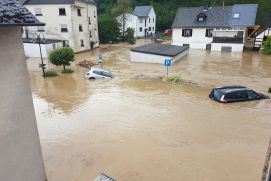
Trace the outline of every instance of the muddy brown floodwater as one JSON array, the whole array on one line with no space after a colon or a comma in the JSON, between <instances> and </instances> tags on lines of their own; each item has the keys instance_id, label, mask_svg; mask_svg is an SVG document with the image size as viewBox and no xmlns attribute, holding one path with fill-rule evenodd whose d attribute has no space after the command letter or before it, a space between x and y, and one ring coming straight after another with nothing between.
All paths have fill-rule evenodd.
<instances>
[{"instance_id":1,"label":"muddy brown floodwater","mask_svg":"<svg viewBox=\"0 0 271 181\"><path fill-rule=\"evenodd\" d=\"M170 74L180 74L185 81L193 83L182 85L173 85L162 82L158 77L165 75L166 71L162 65L129 62L129 51L130 45L121 44L117 45L102 45L101 49L104 59L103 65L104 69L110 70L117 76L112 80L100 80L90 81L82 78L87 69L75 65L81 60L95 60L99 50L77 54L76 61L72 66L75 72L69 75L63 75L53 78L48 78L44 81L37 66L40 60L28 60L29 74L32 87L34 103L47 175L49 181L90 181L97 177L101 172L107 173L119 181L193 181L197 180L206 181L254 181L260 179L270 136L271 122L271 101L267 100L228 104L219 104L208 99L208 94L213 87L231 84L244 85L266 94L271 82L271 57L257 53L232 53L210 52L198 50L190 50L190 54L178 62L169 70ZM143 44L148 42L140 40L137 44ZM52 69L61 70L49 65Z\"/></svg>"}]
</instances>

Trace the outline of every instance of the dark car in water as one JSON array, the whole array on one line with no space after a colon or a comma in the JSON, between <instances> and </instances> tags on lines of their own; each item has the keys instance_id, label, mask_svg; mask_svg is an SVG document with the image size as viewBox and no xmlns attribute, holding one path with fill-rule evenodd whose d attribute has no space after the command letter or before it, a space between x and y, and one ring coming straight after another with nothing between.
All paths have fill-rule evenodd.
<instances>
[{"instance_id":1,"label":"dark car in water","mask_svg":"<svg viewBox=\"0 0 271 181\"><path fill-rule=\"evenodd\" d=\"M264 95L248 88L241 86L223 86L225 87L214 88L210 94L209 93L209 98L222 103L240 102L247 101L258 100L265 99L269 99L269 96Z\"/></svg>"}]
</instances>

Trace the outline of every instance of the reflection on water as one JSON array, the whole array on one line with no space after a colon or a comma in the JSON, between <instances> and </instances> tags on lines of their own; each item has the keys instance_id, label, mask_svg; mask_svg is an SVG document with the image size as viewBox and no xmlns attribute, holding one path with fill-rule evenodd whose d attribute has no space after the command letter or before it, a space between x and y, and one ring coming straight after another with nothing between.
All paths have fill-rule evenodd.
<instances>
[{"instance_id":1,"label":"reflection on water","mask_svg":"<svg viewBox=\"0 0 271 181\"><path fill-rule=\"evenodd\" d=\"M34 60L29 60L29 73L33 92L34 102L48 180L53 181L59 181L92 180L102 172L108 173L118 180L162 180L184 180L188 181L201 180L239 181L246 180L259 180L262 170L270 134L271 123L270 100L247 102L232 104L219 104L208 99L208 95L212 87L228 84L239 84L248 86L266 94L267 89L271 84L271 62L270 57L256 53L226 53L191 50L189 54L170 68L170 74L180 74L184 80L190 81L196 84L172 85L163 82L157 77L165 75L166 69L160 65L129 62L129 51L130 45L121 44L119 45L103 45L100 50L104 58L103 67L113 72L117 76L112 80L100 80L90 81L83 78L84 73L88 70L75 65L82 60L95 60L100 51L86 52L76 55L76 60L72 65L75 73L47 79L44 81L40 74L40 70L33 68ZM48 65L58 71L62 69ZM140 41L137 44L143 44L148 42Z\"/></svg>"}]
</instances>

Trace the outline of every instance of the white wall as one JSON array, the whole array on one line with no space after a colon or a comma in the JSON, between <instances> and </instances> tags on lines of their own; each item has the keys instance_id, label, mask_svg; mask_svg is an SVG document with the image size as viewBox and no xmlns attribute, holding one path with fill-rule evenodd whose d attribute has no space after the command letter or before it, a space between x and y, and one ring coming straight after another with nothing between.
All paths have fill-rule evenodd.
<instances>
[{"instance_id":1,"label":"white wall","mask_svg":"<svg viewBox=\"0 0 271 181\"><path fill-rule=\"evenodd\" d=\"M135 35L133 36L137 37L137 16L127 13L127 15L126 13L124 18L125 22L125 31L127 28L131 28L134 29L135 33ZM120 25L120 30L122 33L123 25L123 15L121 15L116 18Z\"/></svg>"},{"instance_id":2,"label":"white wall","mask_svg":"<svg viewBox=\"0 0 271 181\"><path fill-rule=\"evenodd\" d=\"M38 132L31 92L28 76L28 74L23 47L21 35L21 27L0 27L0 34L0 93L1 91L0 100L1 98L0 105L0 181L19 181L23 180L28 181L45 181L46 178Z\"/></svg>"},{"instance_id":3,"label":"white wall","mask_svg":"<svg viewBox=\"0 0 271 181\"><path fill-rule=\"evenodd\" d=\"M213 38L205 37L206 29L204 28L194 28L192 31L192 37L182 37L182 29L180 28L175 28L173 29L172 40L172 45L184 46L182 45L185 44L189 44L190 48L199 49L206 49L206 44L210 44L212 42Z\"/></svg>"},{"instance_id":4,"label":"white wall","mask_svg":"<svg viewBox=\"0 0 271 181\"><path fill-rule=\"evenodd\" d=\"M40 57L40 49L38 44L30 43L23 43L25 54L26 57ZM48 58L48 57L50 53L53 49L53 44L41 44L41 49L43 58ZM59 48L62 47L62 43L55 43L55 48Z\"/></svg>"},{"instance_id":5,"label":"white wall","mask_svg":"<svg viewBox=\"0 0 271 181\"><path fill-rule=\"evenodd\" d=\"M232 47L232 52L242 52L243 50L244 44L237 44L221 43L212 43L211 47L211 51L221 51L222 46L228 47Z\"/></svg>"},{"instance_id":6,"label":"white wall","mask_svg":"<svg viewBox=\"0 0 271 181\"><path fill-rule=\"evenodd\" d=\"M143 18L138 17L137 20L137 33L136 33L138 37L144 37L145 35L145 29L148 29L149 30L149 27L151 27L151 31L149 31L148 30L149 35L151 33L155 34L156 30L156 15L154 9L152 8L147 18ZM140 32L140 27L142 28L142 32ZM142 19L142 24L140 21ZM145 20L146 22L146 27L145 24ZM154 18L154 23L153 21ZM154 27L154 31L153 29Z\"/></svg>"},{"instance_id":7,"label":"white wall","mask_svg":"<svg viewBox=\"0 0 271 181\"><path fill-rule=\"evenodd\" d=\"M179 60L183 57L188 54L188 50L185 51L175 57L163 56L159 55L149 54L138 52L130 51L130 59L132 62L136 62L153 63L164 64L165 59L173 59L172 62L173 63L174 63Z\"/></svg>"},{"instance_id":8,"label":"white wall","mask_svg":"<svg viewBox=\"0 0 271 181\"><path fill-rule=\"evenodd\" d=\"M73 48L75 52L78 52L90 49L90 41L94 41L96 44L93 46L98 48L99 44L98 32L97 13L97 9L95 5L91 4L84 3L77 0L75 5L63 4L54 4L32 5L24 5L31 13L35 15L35 8L42 8L42 16L36 16L40 21L46 23L44 35L45 33L46 38L53 39L65 40L69 40L69 45ZM29 27L30 37L32 39L32 34L37 32L37 27ZM66 12L66 16L59 16L59 8L65 8ZM61 24L67 24L68 32L61 32ZM77 8L81 8L81 16L77 16ZM83 28L83 32L79 32L79 24L82 24ZM81 47L80 39L83 39L84 43L84 47ZM88 18L89 16L91 20L91 24L89 24ZM90 29L92 36L90 39Z\"/></svg>"}]
</instances>

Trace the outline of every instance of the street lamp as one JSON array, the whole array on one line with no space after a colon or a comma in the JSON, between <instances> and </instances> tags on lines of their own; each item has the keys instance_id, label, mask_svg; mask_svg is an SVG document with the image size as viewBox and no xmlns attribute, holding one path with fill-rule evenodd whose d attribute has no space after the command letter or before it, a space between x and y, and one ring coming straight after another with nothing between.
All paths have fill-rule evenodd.
<instances>
[{"instance_id":1,"label":"street lamp","mask_svg":"<svg viewBox=\"0 0 271 181\"><path fill-rule=\"evenodd\" d=\"M42 33L34 33L33 36L33 40L34 44L36 41L39 45L40 52L41 64L39 64L39 67L41 67L43 72L43 76L45 79L45 71L46 67L44 66L47 65L43 63L43 59L41 47L41 43L46 43L45 35Z\"/></svg>"}]
</instances>

